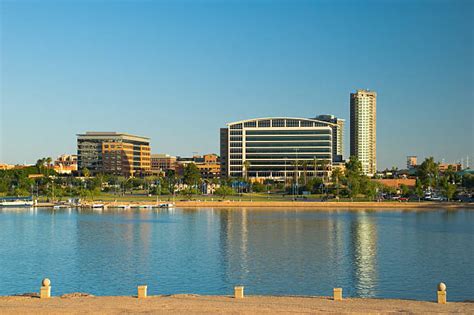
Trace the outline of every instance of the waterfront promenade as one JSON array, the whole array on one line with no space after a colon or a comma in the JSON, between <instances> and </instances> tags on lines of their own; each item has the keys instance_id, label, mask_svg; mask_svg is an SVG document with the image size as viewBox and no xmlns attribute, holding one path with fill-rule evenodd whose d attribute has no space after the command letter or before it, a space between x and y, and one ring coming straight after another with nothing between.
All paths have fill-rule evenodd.
<instances>
[{"instance_id":1,"label":"waterfront promenade","mask_svg":"<svg viewBox=\"0 0 474 315\"><path fill-rule=\"evenodd\" d=\"M0 297L0 314L101 314L138 313L195 314L214 314L218 313L261 314L290 313L294 314L335 313L365 314L398 313L440 314L455 313L474 314L474 302L449 302L445 305L430 301L421 301L390 299L347 298L341 301L333 301L331 297L261 296L248 296L243 299L236 299L230 296L204 296L188 294L180 294L181 295L154 296L143 299L129 296L79 297L72 295L61 297L55 297L45 300L33 297L8 296Z\"/></svg>"}]
</instances>

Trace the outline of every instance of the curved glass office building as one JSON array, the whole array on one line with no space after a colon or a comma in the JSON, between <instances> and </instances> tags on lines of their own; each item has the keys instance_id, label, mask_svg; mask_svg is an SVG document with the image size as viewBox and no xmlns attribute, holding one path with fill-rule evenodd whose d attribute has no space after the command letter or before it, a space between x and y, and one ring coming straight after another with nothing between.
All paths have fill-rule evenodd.
<instances>
[{"instance_id":1,"label":"curved glass office building","mask_svg":"<svg viewBox=\"0 0 474 315\"><path fill-rule=\"evenodd\" d=\"M322 120L306 118L274 117L270 118L259 118L240 121L227 124L227 128L221 128L221 171L223 176L233 177L270 178L277 180L302 176L321 176L330 171L333 158L333 129L337 128L337 124Z\"/></svg>"}]
</instances>

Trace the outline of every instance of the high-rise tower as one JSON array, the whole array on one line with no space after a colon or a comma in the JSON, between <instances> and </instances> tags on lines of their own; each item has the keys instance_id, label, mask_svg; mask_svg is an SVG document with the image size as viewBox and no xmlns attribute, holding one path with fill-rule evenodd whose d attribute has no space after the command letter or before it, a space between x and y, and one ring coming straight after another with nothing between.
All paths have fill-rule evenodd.
<instances>
[{"instance_id":1,"label":"high-rise tower","mask_svg":"<svg viewBox=\"0 0 474 315\"><path fill-rule=\"evenodd\" d=\"M376 99L377 95L376 92L367 90L357 90L356 92L350 94L350 156L356 156L361 163L363 173L369 176L373 176L376 172Z\"/></svg>"}]
</instances>

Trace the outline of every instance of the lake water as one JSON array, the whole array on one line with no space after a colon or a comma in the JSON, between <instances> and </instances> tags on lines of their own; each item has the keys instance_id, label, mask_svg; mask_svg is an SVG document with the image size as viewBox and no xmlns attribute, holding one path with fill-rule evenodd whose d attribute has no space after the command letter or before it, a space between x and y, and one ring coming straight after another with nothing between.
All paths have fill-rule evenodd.
<instances>
[{"instance_id":1,"label":"lake water","mask_svg":"<svg viewBox=\"0 0 474 315\"><path fill-rule=\"evenodd\" d=\"M342 287L346 296L434 300L436 296L436 284L441 281L447 283L449 300L474 300L474 210L394 211L299 211L276 209L212 209L138 210L132 211L114 210L100 211L69 209L60 210L40 209L34 210L0 209L0 296L38 291L42 277L51 278L53 295L74 292L87 292L96 295L134 295L138 284L147 284L149 294L189 293L215 295L233 294L233 285L244 285L246 294L289 295L332 295L332 287Z\"/></svg>"}]
</instances>

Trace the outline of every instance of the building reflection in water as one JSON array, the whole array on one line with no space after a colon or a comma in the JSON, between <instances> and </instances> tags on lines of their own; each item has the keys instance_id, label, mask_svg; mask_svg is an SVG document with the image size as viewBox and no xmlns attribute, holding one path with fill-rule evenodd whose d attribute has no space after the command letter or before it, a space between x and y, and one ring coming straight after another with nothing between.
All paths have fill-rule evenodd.
<instances>
[{"instance_id":1,"label":"building reflection in water","mask_svg":"<svg viewBox=\"0 0 474 315\"><path fill-rule=\"evenodd\" d=\"M329 219L325 213L310 211L306 212L289 210L288 211L254 210L245 208L238 210L228 210L222 209L220 213L220 235L219 240L221 265L223 269L224 283L228 286L239 284L245 285L252 294L282 294L327 295L333 286L347 284L346 268L348 259L346 241L345 224L337 219L337 214Z\"/></svg>"},{"instance_id":2,"label":"building reflection in water","mask_svg":"<svg viewBox=\"0 0 474 315\"><path fill-rule=\"evenodd\" d=\"M355 290L355 296L366 297L372 297L377 295L377 238L377 233L376 218L364 212L361 212L356 214L350 225L351 248L350 249L352 255L353 275L353 283Z\"/></svg>"}]
</instances>

